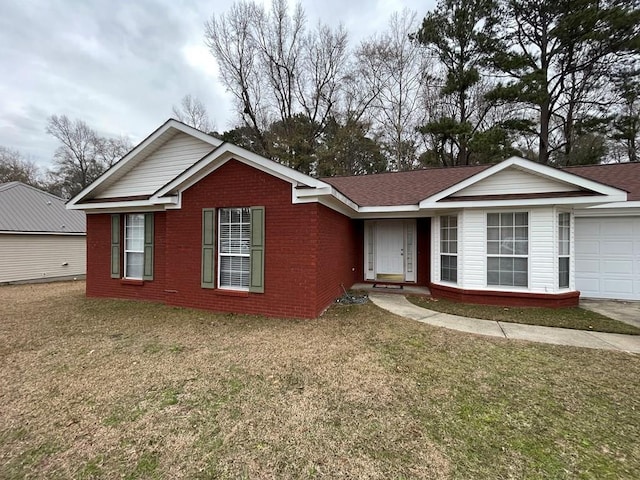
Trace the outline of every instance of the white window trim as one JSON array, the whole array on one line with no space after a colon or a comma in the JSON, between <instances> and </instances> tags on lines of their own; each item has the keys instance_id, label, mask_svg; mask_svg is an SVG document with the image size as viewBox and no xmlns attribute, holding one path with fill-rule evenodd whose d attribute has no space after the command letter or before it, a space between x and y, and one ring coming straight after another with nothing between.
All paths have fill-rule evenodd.
<instances>
[{"instance_id":1,"label":"white window trim","mask_svg":"<svg viewBox=\"0 0 640 480\"><path fill-rule=\"evenodd\" d=\"M513 290L522 291L529 291L531 284L531 220L532 216L531 211L524 209L511 209L507 210L485 211L484 220L485 225L484 230L485 237L484 241L485 257L485 284L486 288L494 290L513 291ZM510 213L514 215L518 213L527 213L527 254L512 254L508 255L502 254L489 254L488 249L488 217L491 213L500 215L506 213ZM488 263L489 258L527 258L527 286L515 285L510 285L490 284L488 281Z\"/></svg>"},{"instance_id":2,"label":"white window trim","mask_svg":"<svg viewBox=\"0 0 640 480\"><path fill-rule=\"evenodd\" d=\"M247 224L251 225L251 209L248 207L224 207L217 209L217 257L217 288L223 290L245 292L249 292L249 287L231 286L223 285L221 275L222 257L241 257L250 258L251 256L250 252L245 254L243 253L223 253L221 247L222 232L221 225L222 212L226 210L243 209L248 209L249 220ZM248 275L251 275L251 265L249 261L249 266Z\"/></svg>"},{"instance_id":3,"label":"white window trim","mask_svg":"<svg viewBox=\"0 0 640 480\"><path fill-rule=\"evenodd\" d=\"M570 212L566 211L558 211L556 216L557 220L557 227L556 231L558 236L557 241L558 254L557 257L557 272L558 290L569 290L571 287L571 262L572 254L571 245L572 223L572 217ZM561 215L568 215L569 222L568 223L568 228L566 241L568 245L568 254L562 254L560 250L560 228L561 230L560 219ZM565 287L560 285L560 259L567 258L568 260L568 266L569 272L568 283Z\"/></svg>"},{"instance_id":4,"label":"white window trim","mask_svg":"<svg viewBox=\"0 0 640 480\"><path fill-rule=\"evenodd\" d=\"M125 214L124 231L123 239L124 241L124 278L134 280L142 280L144 275L144 236L145 234L144 229L145 227L144 214L138 213L133 213L131 214ZM134 215L142 217L142 250L133 250L127 249L127 236L128 232L129 218ZM127 258L130 253L135 253L142 254L143 258L142 272L140 276L138 277L129 276L128 267L128 263Z\"/></svg>"},{"instance_id":5,"label":"white window trim","mask_svg":"<svg viewBox=\"0 0 640 480\"><path fill-rule=\"evenodd\" d=\"M439 217L438 229L439 235L438 241L439 259L439 266L438 264L440 282L454 285L458 285L459 281L459 274L460 270L459 265L459 259L460 241L459 228L460 222L457 214L452 214L450 215L443 215ZM442 222L442 218L456 218L456 253L442 252L442 231L443 227ZM442 279L442 256L455 257L456 259L456 281ZM449 226L445 227L450 231L453 229Z\"/></svg>"}]
</instances>

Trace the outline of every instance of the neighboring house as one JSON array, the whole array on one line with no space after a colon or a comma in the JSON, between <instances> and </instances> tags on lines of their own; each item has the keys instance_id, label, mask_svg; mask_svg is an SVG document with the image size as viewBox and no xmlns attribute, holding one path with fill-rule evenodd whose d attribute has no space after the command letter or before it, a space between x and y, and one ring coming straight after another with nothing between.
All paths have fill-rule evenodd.
<instances>
[{"instance_id":1,"label":"neighboring house","mask_svg":"<svg viewBox=\"0 0 640 480\"><path fill-rule=\"evenodd\" d=\"M84 275L86 271L86 227L85 216L83 212L67 210L63 199L19 182L0 183L0 283L71 278Z\"/></svg>"},{"instance_id":2,"label":"neighboring house","mask_svg":"<svg viewBox=\"0 0 640 480\"><path fill-rule=\"evenodd\" d=\"M498 164L350 177L315 179L170 119L68 204L68 208L85 210L88 214L88 296L149 299L177 305L231 312L314 318L355 282L390 283L428 286L434 296L484 303L560 306L577 304L581 289L593 297L640 299L640 164L585 167L560 170L515 157Z\"/></svg>"}]
</instances>

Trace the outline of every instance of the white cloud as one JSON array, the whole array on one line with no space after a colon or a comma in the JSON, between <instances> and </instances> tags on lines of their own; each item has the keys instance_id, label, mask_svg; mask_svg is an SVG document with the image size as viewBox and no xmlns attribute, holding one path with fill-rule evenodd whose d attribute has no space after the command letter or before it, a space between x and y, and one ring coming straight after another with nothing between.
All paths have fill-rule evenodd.
<instances>
[{"instance_id":1,"label":"white cloud","mask_svg":"<svg viewBox=\"0 0 640 480\"><path fill-rule=\"evenodd\" d=\"M63 114L84 120L104 135L127 135L135 141L141 140L171 115L172 105L178 104L184 95L191 94L202 100L219 129L230 128L233 115L231 98L219 80L218 66L204 44L204 23L213 14L219 15L229 9L233 0L206 1L202 0L96 0L90 2L71 2L67 0L31 0L16 2L3 2L0 24L0 145L18 149L44 166L50 163L57 143L45 132L47 117L53 114ZM332 25L343 23L348 30L353 44L385 25L392 11L407 7L418 11L422 16L432 1L404 0L379 1L303 0L310 27L318 21ZM269 6L270 0L259 0Z\"/></svg>"}]
</instances>

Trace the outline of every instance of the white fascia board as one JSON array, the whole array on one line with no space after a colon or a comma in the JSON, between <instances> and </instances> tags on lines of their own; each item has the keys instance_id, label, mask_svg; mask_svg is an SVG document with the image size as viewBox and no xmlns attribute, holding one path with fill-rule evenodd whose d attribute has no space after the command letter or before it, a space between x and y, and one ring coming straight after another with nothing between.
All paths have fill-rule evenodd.
<instances>
[{"instance_id":1,"label":"white fascia board","mask_svg":"<svg viewBox=\"0 0 640 480\"><path fill-rule=\"evenodd\" d=\"M640 201L634 201L630 202L618 202L595 206L590 206L586 208L575 209L574 213L576 217L580 217L625 216L640 216Z\"/></svg>"},{"instance_id":2,"label":"white fascia board","mask_svg":"<svg viewBox=\"0 0 640 480\"><path fill-rule=\"evenodd\" d=\"M93 211L103 211L106 209L112 210L133 209L161 210L167 207L171 207L178 204L179 200L179 196L174 196L170 197L165 197L153 202L148 199L127 201L126 200L114 202L105 202L74 205L67 205L67 209L72 210L83 210L87 213L91 213Z\"/></svg>"},{"instance_id":3,"label":"white fascia board","mask_svg":"<svg viewBox=\"0 0 640 480\"><path fill-rule=\"evenodd\" d=\"M351 215L352 219L366 220L367 219L395 219L418 218L425 218L435 216L437 212L420 210L416 210L414 211L399 211L377 212L371 212L371 211L363 213L362 212Z\"/></svg>"},{"instance_id":4,"label":"white fascia board","mask_svg":"<svg viewBox=\"0 0 640 480\"><path fill-rule=\"evenodd\" d=\"M359 207L359 213L367 214L370 213L403 213L416 212L422 209L417 205L402 205L398 206L375 206Z\"/></svg>"},{"instance_id":5,"label":"white fascia board","mask_svg":"<svg viewBox=\"0 0 640 480\"><path fill-rule=\"evenodd\" d=\"M420 208L428 208L436 202L452 195L478 182L507 168L514 166L524 171L527 171L559 182L571 184L581 188L593 191L610 197L606 202L617 201L622 201L626 200L626 192L622 190L599 183L574 174L518 157L510 157L510 158L476 174L469 178L458 183L447 189L421 201ZM619 197L620 193L624 194L624 199Z\"/></svg>"},{"instance_id":6,"label":"white fascia board","mask_svg":"<svg viewBox=\"0 0 640 480\"><path fill-rule=\"evenodd\" d=\"M481 201L468 200L464 201L450 201L434 203L420 203L421 209L430 209L437 210L467 208L483 208L506 207L540 206L551 205L572 205L593 206L612 201L612 197L600 197L586 196L584 197L562 197L540 198L518 199L489 200ZM613 197L614 201L624 201L620 194L616 197ZM594 200L599 197L602 200Z\"/></svg>"},{"instance_id":7,"label":"white fascia board","mask_svg":"<svg viewBox=\"0 0 640 480\"><path fill-rule=\"evenodd\" d=\"M352 214L359 211L359 207L356 203L349 199L333 187L328 184L320 182L327 186L319 186L315 188L293 188L292 203L296 204L303 203L320 202L327 206L336 205L340 212L348 211ZM348 207L345 211L343 207Z\"/></svg>"},{"instance_id":8,"label":"white fascia board","mask_svg":"<svg viewBox=\"0 0 640 480\"><path fill-rule=\"evenodd\" d=\"M74 205L118 172L149 147L160 137L166 132L171 129L187 134L213 146L215 148L223 144L222 140L218 139L198 130L173 119L169 119L123 157L91 184L84 189L67 203L68 206Z\"/></svg>"}]
</instances>

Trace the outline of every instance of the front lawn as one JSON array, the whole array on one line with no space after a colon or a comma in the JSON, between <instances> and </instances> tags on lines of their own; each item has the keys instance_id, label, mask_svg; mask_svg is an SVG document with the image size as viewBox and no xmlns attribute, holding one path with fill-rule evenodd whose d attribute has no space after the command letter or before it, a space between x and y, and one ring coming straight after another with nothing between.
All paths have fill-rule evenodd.
<instances>
[{"instance_id":1,"label":"front lawn","mask_svg":"<svg viewBox=\"0 0 640 480\"><path fill-rule=\"evenodd\" d=\"M390 315L371 304L333 307L319 320L293 320L218 314L139 302L84 299L82 282L0 287L0 478L73 478L77 479L276 478L462 478L636 478L640 467L640 357L622 353L505 340L446 330Z\"/></svg>"},{"instance_id":2,"label":"front lawn","mask_svg":"<svg viewBox=\"0 0 640 480\"><path fill-rule=\"evenodd\" d=\"M467 304L440 299L436 299L414 296L407 296L408 300L418 306L435 311L474 318L516 323L604 332L636 335L640 335L640 329L636 327L607 317L598 313L578 307L566 308L511 307L492 306L488 305Z\"/></svg>"}]
</instances>

